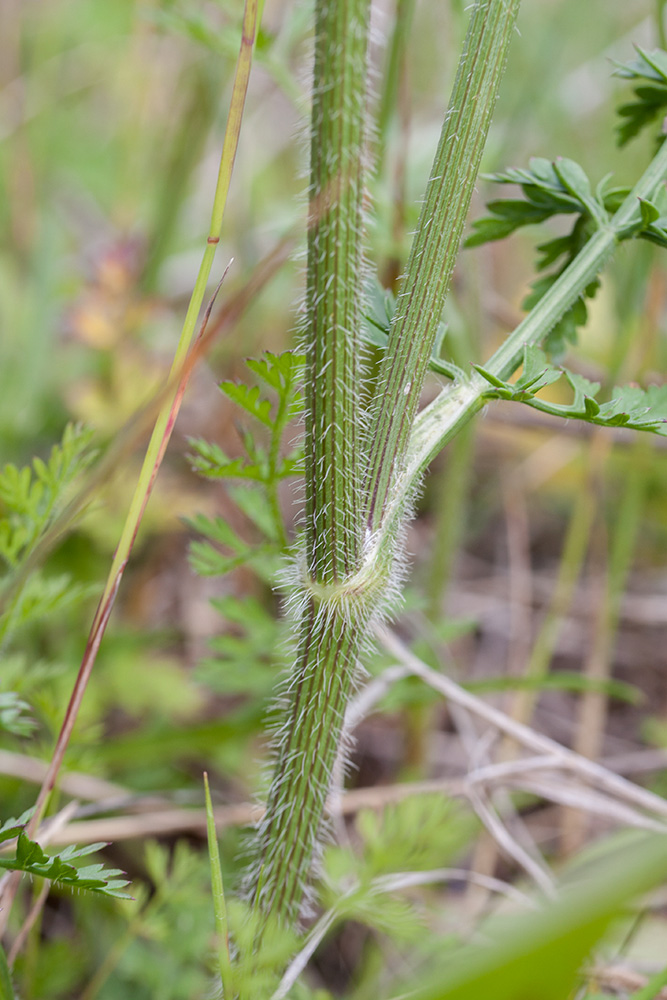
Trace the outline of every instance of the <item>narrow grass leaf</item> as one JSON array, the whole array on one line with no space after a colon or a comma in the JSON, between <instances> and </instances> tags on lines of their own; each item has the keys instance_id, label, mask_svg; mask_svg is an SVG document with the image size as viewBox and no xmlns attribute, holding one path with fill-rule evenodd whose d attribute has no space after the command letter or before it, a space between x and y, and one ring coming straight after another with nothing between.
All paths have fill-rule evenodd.
<instances>
[{"instance_id":1,"label":"narrow grass leaf","mask_svg":"<svg viewBox=\"0 0 667 1000\"><path fill-rule=\"evenodd\" d=\"M204 778L207 827L208 850L210 862L212 890L216 929L218 940L218 960L224 1000L229 1000L233 997L232 986L232 968L229 947L229 932L223 880L216 832L214 815L207 773L205 771Z\"/></svg>"},{"instance_id":2,"label":"narrow grass leaf","mask_svg":"<svg viewBox=\"0 0 667 1000\"><path fill-rule=\"evenodd\" d=\"M0 1000L15 1000L15 995L12 984L10 972L5 952L0 944Z\"/></svg>"},{"instance_id":3,"label":"narrow grass leaf","mask_svg":"<svg viewBox=\"0 0 667 1000\"><path fill-rule=\"evenodd\" d=\"M530 997L538 997L542 1000L565 1000L575 985L581 965L613 921L630 901L659 883L667 874L667 845L663 837L643 839L599 863L587 879L582 873L575 888L564 891L558 901L539 912L507 922L487 948L474 947L466 948L426 986L413 994L420 1000L525 1000Z\"/></svg>"}]
</instances>

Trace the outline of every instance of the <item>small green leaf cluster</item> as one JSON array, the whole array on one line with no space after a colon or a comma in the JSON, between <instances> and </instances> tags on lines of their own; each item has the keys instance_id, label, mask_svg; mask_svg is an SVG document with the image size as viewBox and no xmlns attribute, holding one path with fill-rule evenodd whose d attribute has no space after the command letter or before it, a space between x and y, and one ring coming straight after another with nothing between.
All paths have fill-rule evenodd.
<instances>
[{"instance_id":1,"label":"small green leaf cluster","mask_svg":"<svg viewBox=\"0 0 667 1000\"><path fill-rule=\"evenodd\" d=\"M475 819L457 803L436 794L408 798L379 812L375 810L363 810L357 815L356 827L362 841L360 861L365 877L369 878L401 871L423 871L449 864L453 857L469 843L477 825Z\"/></svg>"},{"instance_id":2,"label":"small green leaf cluster","mask_svg":"<svg viewBox=\"0 0 667 1000\"><path fill-rule=\"evenodd\" d=\"M70 846L57 855L47 855L39 844L26 835L24 828L30 816L30 811L18 818L6 821L0 829L0 845L17 838L15 857L0 856L0 868L9 871L16 871L43 878L60 885L78 889L85 889L105 895L123 899L132 898L122 890L129 884L127 879L121 877L124 873L118 869L106 869L101 863L77 868L72 862L76 859L92 854L107 845L102 843L91 844L81 848Z\"/></svg>"},{"instance_id":3,"label":"small green leaf cluster","mask_svg":"<svg viewBox=\"0 0 667 1000\"><path fill-rule=\"evenodd\" d=\"M284 456L280 454L280 443L288 424L303 411L303 396L299 386L303 371L304 357L290 351L277 355L267 352L259 359L246 359L246 366L277 396L277 403L263 396L260 387L225 380L219 385L224 394L267 429L269 437L268 447L257 443L254 433L244 430L239 433L247 458L229 459L218 446L199 439L190 442L194 450L191 460L195 471L208 478L241 479L254 481L270 487L280 480L299 474L302 469L302 449L295 449Z\"/></svg>"},{"instance_id":4,"label":"small green leaf cluster","mask_svg":"<svg viewBox=\"0 0 667 1000\"><path fill-rule=\"evenodd\" d=\"M667 53L661 50L647 51L636 45L638 58L625 64L618 64L614 74L620 77L639 82L634 91L636 99L619 107L618 114L623 119L617 128L619 146L623 146L659 117L667 113Z\"/></svg>"},{"instance_id":5,"label":"small green leaf cluster","mask_svg":"<svg viewBox=\"0 0 667 1000\"><path fill-rule=\"evenodd\" d=\"M481 366L475 366L491 387L483 394L486 399L502 399L522 402L543 412L563 418L581 420L601 426L630 428L667 436L667 386L651 386L646 389L636 386L616 387L608 401L600 403L596 398L600 384L551 364L542 349L527 345L524 351L523 373L514 384L501 380ZM537 392L564 377L575 394L570 404L553 403L537 397Z\"/></svg>"},{"instance_id":6,"label":"small green leaf cluster","mask_svg":"<svg viewBox=\"0 0 667 1000\"><path fill-rule=\"evenodd\" d=\"M35 457L31 466L19 467L8 463L0 472L0 556L5 564L5 573L0 583L6 601L0 612L0 642L6 644L15 629L33 621L39 621L84 598L89 589L74 584L69 575L47 576L35 570L16 583L31 554L53 525L69 497L72 484L79 474L86 469L94 456L90 448L91 432L79 426L67 425L60 444L54 445L47 462Z\"/></svg>"},{"instance_id":7,"label":"small green leaf cluster","mask_svg":"<svg viewBox=\"0 0 667 1000\"><path fill-rule=\"evenodd\" d=\"M53 446L47 462L35 456L31 465L20 468L8 463L0 472L0 555L9 568L16 569L52 524L67 499L67 491L78 474L88 466L93 457L90 447L92 432L78 425L66 426L61 443Z\"/></svg>"},{"instance_id":8,"label":"small green leaf cluster","mask_svg":"<svg viewBox=\"0 0 667 1000\"><path fill-rule=\"evenodd\" d=\"M249 522L252 538L247 542L224 517L199 515L188 521L189 526L202 537L191 542L190 561L195 572L204 576L222 576L242 566L248 567L269 586L273 585L289 545L279 502L278 489L281 482L302 473L304 451L300 445L285 451L283 444L288 427L303 412L303 398L300 386L304 363L303 356L292 351L278 355L268 352L258 359L248 359L245 363L260 384L250 385L229 381L222 382L220 388L227 397L252 417L256 427L239 431L246 457L229 459L217 445L193 440L193 466L203 477L226 480L228 495ZM212 604L232 628L211 641L212 657L203 661L199 668L199 678L221 693L252 695L258 722L275 681L276 649L282 648L280 624L262 602L245 594L241 598L231 595L211 600ZM256 428L264 439L258 439Z\"/></svg>"},{"instance_id":9,"label":"small green leaf cluster","mask_svg":"<svg viewBox=\"0 0 667 1000\"><path fill-rule=\"evenodd\" d=\"M247 695L252 699L249 707L259 722L275 684L277 650L283 647L282 625L262 601L246 594L241 597L230 595L212 599L211 603L232 628L211 640L209 645L214 656L204 659L197 668L197 678L215 691L229 695Z\"/></svg>"},{"instance_id":10,"label":"small green leaf cluster","mask_svg":"<svg viewBox=\"0 0 667 1000\"><path fill-rule=\"evenodd\" d=\"M355 825L360 844L356 850L332 846L325 851L323 866L324 884L320 893L324 904L337 912L340 918L353 919L398 938L411 937L422 928L421 921L411 905L397 896L391 882L391 876L442 869L469 843L476 824L474 817L460 806L438 795L412 797L381 810L363 810L358 813Z\"/></svg>"},{"instance_id":11,"label":"small green leaf cluster","mask_svg":"<svg viewBox=\"0 0 667 1000\"><path fill-rule=\"evenodd\" d=\"M73 486L78 476L88 467L94 456L90 446L92 432L77 425L67 425L60 443L54 445L47 460L35 457L31 465L20 467L8 463L0 472L0 558L4 566L0 578L0 648L4 652L5 682L12 671L9 664L18 659L8 655L16 631L30 626L40 626L80 604L92 592L89 586L75 582L69 573L52 573L30 565L31 557L55 525L71 496ZM20 680L19 692L5 691L0 695L0 729L18 736L26 736L35 726L26 714L28 707L19 695L25 693L30 677L25 668L25 652L17 657L23 662L14 672Z\"/></svg>"},{"instance_id":12,"label":"small green leaf cluster","mask_svg":"<svg viewBox=\"0 0 667 1000\"><path fill-rule=\"evenodd\" d=\"M629 190L625 188L609 188L609 177L603 178L594 191L583 169L573 160L561 157L553 162L539 156L530 160L528 169L512 168L486 177L496 183L519 185L524 199L499 199L489 202L487 206L492 214L473 223L473 231L465 246L472 247L503 238L524 226L543 222L555 215L566 214L578 216L569 233L538 245L537 270L541 272L555 265L555 270L541 276L531 285L531 290L522 303L524 309L532 309L552 286L566 268L577 256L596 229L606 224ZM545 342L548 352L557 358L564 355L567 343L576 343L577 329L587 321L586 298L592 298L600 285L596 278L586 287L584 296L580 297L551 330Z\"/></svg>"},{"instance_id":13,"label":"small green leaf cluster","mask_svg":"<svg viewBox=\"0 0 667 1000\"><path fill-rule=\"evenodd\" d=\"M246 457L229 458L218 445L202 440L190 440L194 452L190 455L194 470L207 479L241 480L241 488L229 488L229 494L265 541L258 546L245 543L222 517L210 518L200 515L188 523L208 541L194 541L191 550L191 562L196 572L206 576L223 575L242 565L249 564L265 579L272 581L279 557L288 546L278 499L278 486L284 480L301 474L303 466L303 450L300 445L283 454L282 443L287 427L303 410L303 397L300 387L304 357L291 351L278 355L266 352L260 359L247 359L246 365L263 386L224 381L219 385L225 395L259 423L268 442L258 440L255 430L241 429L239 433ZM267 387L272 398L263 395Z\"/></svg>"},{"instance_id":14,"label":"small green leaf cluster","mask_svg":"<svg viewBox=\"0 0 667 1000\"><path fill-rule=\"evenodd\" d=\"M606 191L609 178L604 178L593 192L588 178L583 170L575 161L560 156L553 162L541 157L532 157L529 162L529 168L513 168L485 176L487 180L503 184L511 184L520 186L525 199L500 199L487 203L493 217L477 220L473 225L474 232L467 240L467 246L476 246L489 241L504 238L525 225L540 223L557 214L576 214L588 217L599 226L607 223L609 210L614 210L627 193L626 189ZM548 266L570 249L571 237L564 237L561 242L551 241L543 252L546 262L541 266Z\"/></svg>"},{"instance_id":15,"label":"small green leaf cluster","mask_svg":"<svg viewBox=\"0 0 667 1000\"><path fill-rule=\"evenodd\" d=\"M552 162L544 158L536 157L530 160L528 169L514 168L486 176L495 183L519 185L524 199L497 199L486 204L492 215L473 222L473 231L465 246L472 247L503 238L526 225L541 223L558 214L573 214L577 217L569 233L538 245L537 271L542 272L555 265L554 270L542 275L532 283L531 290L522 303L523 309L530 310L537 304L577 256L596 230L606 225L631 190L626 187L611 187L609 174L601 180L594 190L583 169L574 161L561 157ZM620 239L642 238L662 246L667 246L667 193L661 185L651 200L639 199L637 215L620 235ZM551 330L545 340L545 348L557 360L564 354L568 343L576 343L577 331L587 320L586 299L594 296L600 283L597 278L589 283L584 292Z\"/></svg>"},{"instance_id":16,"label":"small green leaf cluster","mask_svg":"<svg viewBox=\"0 0 667 1000\"><path fill-rule=\"evenodd\" d=\"M15 691L0 692L0 730L11 733L16 736L28 736L34 729L36 724L29 714L30 707Z\"/></svg>"},{"instance_id":17,"label":"small green leaf cluster","mask_svg":"<svg viewBox=\"0 0 667 1000\"><path fill-rule=\"evenodd\" d=\"M296 931L273 918L263 923L249 904L237 898L231 898L226 901L228 911L230 940L236 959L231 965L232 996L245 998L271 997L278 984L281 975L298 946L299 937ZM257 950L256 943L261 934L261 947Z\"/></svg>"},{"instance_id":18,"label":"small green leaf cluster","mask_svg":"<svg viewBox=\"0 0 667 1000\"><path fill-rule=\"evenodd\" d=\"M210 518L200 514L188 520L187 524L207 541L194 540L190 547L190 562L194 570L201 576L222 576L241 566L250 565L263 579L272 580L279 565L282 548L282 539L277 529L267 497L258 491L231 487L227 490L231 498L254 527L262 540L251 544L242 539L223 517L218 516Z\"/></svg>"}]
</instances>

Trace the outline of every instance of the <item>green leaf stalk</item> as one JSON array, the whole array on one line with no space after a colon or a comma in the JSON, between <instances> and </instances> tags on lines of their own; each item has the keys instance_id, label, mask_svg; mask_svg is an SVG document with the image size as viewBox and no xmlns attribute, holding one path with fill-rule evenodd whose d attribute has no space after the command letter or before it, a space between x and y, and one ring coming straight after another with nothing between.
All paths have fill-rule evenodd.
<instances>
[{"instance_id":1,"label":"green leaf stalk","mask_svg":"<svg viewBox=\"0 0 667 1000\"><path fill-rule=\"evenodd\" d=\"M306 313L306 374L305 519L303 545L294 580L299 611L297 656L276 738L276 761L264 819L257 836L258 850L251 891L258 911L289 922L297 921L322 833L322 821L334 763L344 744L343 718L358 670L357 657L369 638L374 617L385 612L396 589L401 557L400 532L418 481L417 475L396 509L394 483L402 478L411 428L439 322L518 10L518 0L482 0L474 5L466 41L390 335L374 405L367 419L358 392L361 379L360 304L363 285L361 240L368 0L352 0L347 5L321 0L317 5L311 146ZM391 538L377 531L388 511L393 513Z\"/></svg>"}]
</instances>

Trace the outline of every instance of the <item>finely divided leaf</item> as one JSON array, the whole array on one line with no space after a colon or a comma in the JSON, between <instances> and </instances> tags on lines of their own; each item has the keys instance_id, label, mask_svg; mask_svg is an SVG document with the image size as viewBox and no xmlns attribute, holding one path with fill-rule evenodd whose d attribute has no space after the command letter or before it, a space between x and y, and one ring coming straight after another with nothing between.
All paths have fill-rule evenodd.
<instances>
[{"instance_id":1,"label":"finely divided leaf","mask_svg":"<svg viewBox=\"0 0 667 1000\"><path fill-rule=\"evenodd\" d=\"M621 147L626 144L647 126L653 123L667 112L667 53L661 50L647 51L636 45L638 58L626 64L618 64L614 75L641 83L634 90L635 100L619 107L618 113L622 120L617 129L618 143Z\"/></svg>"},{"instance_id":2,"label":"finely divided leaf","mask_svg":"<svg viewBox=\"0 0 667 1000\"><path fill-rule=\"evenodd\" d=\"M600 403L595 397L600 387L598 383L593 383L581 376L551 365L546 355L540 348L526 346L524 356L524 372L515 383L504 382L480 366L475 366L477 371L489 382L490 387L485 394L486 398L496 398L523 402L543 412L569 419L577 419L603 426L632 428L667 436L667 386L651 386L646 389L636 386L617 387L613 391L611 399ZM558 380L561 376L565 376L575 396L570 404L556 404L537 398L536 393L541 389Z\"/></svg>"},{"instance_id":3,"label":"finely divided leaf","mask_svg":"<svg viewBox=\"0 0 667 1000\"><path fill-rule=\"evenodd\" d=\"M69 846L58 855L53 856L47 855L39 844L28 837L20 823L28 818L26 813L18 820L9 820L0 831L0 842L17 838L15 857L0 857L0 868L10 871L17 871L49 880L58 884L79 889L85 889L109 896L125 899L132 898L122 889L130 883L123 877L124 873L118 869L107 869L101 863L77 868L71 861L95 852L107 845L100 843L93 844L80 848Z\"/></svg>"},{"instance_id":4,"label":"finely divided leaf","mask_svg":"<svg viewBox=\"0 0 667 1000\"><path fill-rule=\"evenodd\" d=\"M532 158L528 169L513 168L487 177L498 183L519 185L523 199L502 199L489 202L487 207L493 215L473 222L473 232L466 242L467 248L504 237L526 225L541 222L558 214L578 214L569 234L546 241L538 246L538 272L556 265L556 269L539 277L531 286L531 290L522 304L524 309L530 310L537 304L581 251L595 231L606 225L628 193L627 188L609 186L610 175L604 177L593 190L584 170L571 159L559 157L553 163L543 158ZM667 195L663 185L648 199L638 199L637 210L619 235L619 239L642 238L667 247ZM577 329L587 321L586 298L592 298L600 284L594 279L587 287L585 292L551 329L545 341L546 350L556 361L564 354L568 343L576 343Z\"/></svg>"},{"instance_id":5,"label":"finely divided leaf","mask_svg":"<svg viewBox=\"0 0 667 1000\"><path fill-rule=\"evenodd\" d=\"M249 387L243 384L229 381L225 381L220 384L220 388L230 399L268 427L272 427L272 406L269 400L260 397L260 390L258 386Z\"/></svg>"}]
</instances>

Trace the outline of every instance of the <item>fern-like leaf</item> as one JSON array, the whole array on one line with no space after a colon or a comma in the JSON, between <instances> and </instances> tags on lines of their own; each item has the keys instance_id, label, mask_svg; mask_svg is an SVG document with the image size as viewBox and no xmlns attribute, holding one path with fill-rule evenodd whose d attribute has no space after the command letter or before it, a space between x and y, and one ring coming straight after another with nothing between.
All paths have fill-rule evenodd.
<instances>
[{"instance_id":1,"label":"fern-like leaf","mask_svg":"<svg viewBox=\"0 0 667 1000\"><path fill-rule=\"evenodd\" d=\"M107 845L102 843L97 843L78 848L71 846L56 855L47 855L39 844L25 834L24 827L30 816L30 810L19 818L7 820L0 829L0 844L17 838L15 857L0 857L0 868L9 871L15 871L46 879L57 884L78 889L83 889L122 899L132 898L123 890L129 883L121 870L105 868L101 863L78 867L71 862L96 852Z\"/></svg>"},{"instance_id":2,"label":"fern-like leaf","mask_svg":"<svg viewBox=\"0 0 667 1000\"><path fill-rule=\"evenodd\" d=\"M90 462L94 456L90 448L92 432L78 425L66 426L61 443L53 446L47 462L35 457L31 466L20 468L8 463L0 472L0 555L11 568L15 568L26 556L53 521L67 498L67 491L76 477Z\"/></svg>"},{"instance_id":3,"label":"fern-like leaf","mask_svg":"<svg viewBox=\"0 0 667 1000\"><path fill-rule=\"evenodd\" d=\"M0 729L17 736L28 736L36 727L36 722L29 716L30 706L14 691L0 693Z\"/></svg>"},{"instance_id":4,"label":"fern-like leaf","mask_svg":"<svg viewBox=\"0 0 667 1000\"><path fill-rule=\"evenodd\" d=\"M635 99L619 107L618 114L622 120L617 127L618 145L624 146L645 128L667 113L667 53L661 50L647 51L636 45L637 58L625 64L618 64L614 75L638 82L634 90Z\"/></svg>"},{"instance_id":5,"label":"fern-like leaf","mask_svg":"<svg viewBox=\"0 0 667 1000\"><path fill-rule=\"evenodd\" d=\"M651 386L646 389L636 386L616 387L608 401L600 402L596 397L601 385L564 369L554 367L540 348L527 346L524 352L524 366L522 375L514 384L500 380L481 366L474 366L491 386L484 394L487 399L495 398L522 402L543 412L568 419L576 419L603 426L631 428L667 436L667 386ZM570 404L556 404L538 398L536 393L546 386L557 381L561 376L565 377L574 393Z\"/></svg>"},{"instance_id":6,"label":"fern-like leaf","mask_svg":"<svg viewBox=\"0 0 667 1000\"><path fill-rule=\"evenodd\" d=\"M604 177L594 190L582 168L573 160L558 158L552 162L543 158L531 158L528 169L512 168L486 177L496 183L519 185L523 199L502 199L489 202L487 206L492 215L473 222L473 231L466 242L468 248L507 236L526 225L543 222L553 216L561 214L575 214L576 218L569 233L538 245L537 271L543 272L554 266L554 271L542 274L532 283L531 290L522 303L523 309L530 310L536 305L580 252L596 230L607 223L629 192L627 187L610 187L610 176ZM661 185L650 199L639 199L636 214L619 235L620 239L642 238L667 248L667 193ZM556 361L564 355L568 343L576 343L577 331L587 320L586 300L592 298L600 285L596 278L588 284L584 292L551 330L545 340L545 348Z\"/></svg>"}]
</instances>

